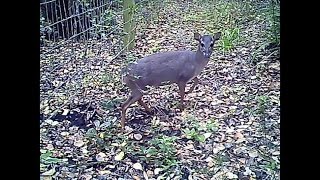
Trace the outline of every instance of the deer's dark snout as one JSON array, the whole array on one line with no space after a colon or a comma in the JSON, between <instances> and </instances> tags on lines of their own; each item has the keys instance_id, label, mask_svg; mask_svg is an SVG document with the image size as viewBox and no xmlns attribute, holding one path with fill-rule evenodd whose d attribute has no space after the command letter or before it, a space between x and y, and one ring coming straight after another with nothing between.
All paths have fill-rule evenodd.
<instances>
[{"instance_id":1,"label":"deer's dark snout","mask_svg":"<svg viewBox=\"0 0 320 180\"><path fill-rule=\"evenodd\" d=\"M213 52L206 51L204 52L203 53L204 57L206 58L210 58L210 57L212 53Z\"/></svg>"},{"instance_id":2,"label":"deer's dark snout","mask_svg":"<svg viewBox=\"0 0 320 180\"><path fill-rule=\"evenodd\" d=\"M200 48L201 52L202 52L204 57L206 58L210 58L211 54L212 54L214 41L210 41L212 42L205 43L201 43Z\"/></svg>"}]
</instances>

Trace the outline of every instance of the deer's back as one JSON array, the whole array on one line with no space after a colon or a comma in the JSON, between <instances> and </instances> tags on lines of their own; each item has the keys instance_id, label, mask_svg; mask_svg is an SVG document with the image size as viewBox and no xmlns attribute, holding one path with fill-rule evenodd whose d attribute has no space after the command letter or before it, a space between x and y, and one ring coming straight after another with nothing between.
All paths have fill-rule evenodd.
<instances>
[{"instance_id":1,"label":"deer's back","mask_svg":"<svg viewBox=\"0 0 320 180\"><path fill-rule=\"evenodd\" d=\"M179 81L189 81L194 75L196 70L195 57L195 52L189 51L175 51L171 52L164 52L151 55L147 56L128 66L127 71L128 74L136 79L136 83L143 89L148 85L153 86L157 86L163 83L175 83Z\"/></svg>"}]
</instances>

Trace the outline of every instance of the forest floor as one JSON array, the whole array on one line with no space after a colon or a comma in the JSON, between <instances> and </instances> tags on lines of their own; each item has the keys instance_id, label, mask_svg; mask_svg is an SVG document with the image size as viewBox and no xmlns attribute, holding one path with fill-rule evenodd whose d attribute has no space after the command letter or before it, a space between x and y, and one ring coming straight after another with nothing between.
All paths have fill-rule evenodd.
<instances>
[{"instance_id":1,"label":"forest floor","mask_svg":"<svg viewBox=\"0 0 320 180\"><path fill-rule=\"evenodd\" d=\"M265 7L256 4L233 1L214 1L217 3L196 3L166 1L157 4L158 8L151 8L152 4L141 9L143 20L137 23L137 34L135 48L114 59L111 54L105 53L96 54L96 47L102 46L107 49L107 43L114 43L108 40L103 44L95 42L84 59L82 48L89 48L81 43L71 46L76 50L71 51L69 47L60 47L59 53L45 54L41 60L41 93L40 136L41 157L40 168L42 179L194 179L280 179L280 47L270 41L268 33L270 18ZM155 52L187 49L196 50L197 43L193 38L193 33L212 34L219 31L223 33L206 68L199 76L200 83L191 94L186 95L186 109L181 112L178 107L179 97L178 88L175 84L152 89L142 98L153 108L153 114L147 114L143 108L137 104L132 105L127 112L126 132L122 133L120 126L120 106L126 99L129 94L128 88L121 84L120 77L121 68L128 63Z\"/></svg>"}]
</instances>

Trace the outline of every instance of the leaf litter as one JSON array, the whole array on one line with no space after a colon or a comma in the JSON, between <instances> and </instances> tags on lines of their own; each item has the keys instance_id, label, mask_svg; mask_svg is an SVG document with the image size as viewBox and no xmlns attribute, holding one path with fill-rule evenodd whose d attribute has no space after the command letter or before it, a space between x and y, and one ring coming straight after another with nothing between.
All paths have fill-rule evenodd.
<instances>
[{"instance_id":1,"label":"leaf litter","mask_svg":"<svg viewBox=\"0 0 320 180\"><path fill-rule=\"evenodd\" d=\"M175 11L176 7L182 8L189 12L195 9L206 10L206 6L199 4L187 4L183 3L167 2L169 6L157 15L162 18L145 28L138 26L136 47L110 62L113 56L109 49L104 49L102 54L97 48L100 42L86 42L97 45L91 47L89 55L85 58L83 53L86 46L80 43L73 45L75 51L62 47L55 53L43 55L41 61L41 84L40 88L41 108L40 140L41 144L41 176L68 179L80 178L87 179L158 179L166 177L173 179L225 179L261 179L279 177L280 165L280 70L279 53L272 53L267 49L256 49L265 39L260 33L261 27L248 24L241 28L243 34L248 34L246 42L227 53L216 49L211 61L200 75L200 83L191 94L186 95L187 107L182 113L177 108L179 98L177 86L171 85L152 89L143 99L153 108L153 115L148 114L138 105L131 106L128 110L128 122L125 134L121 134L119 125L120 115L119 107L130 91L120 83L120 69L125 64L124 60L132 61L154 52L183 49L195 49L196 44L193 39L193 32L205 29L207 23L185 20L183 13ZM255 64L251 58L253 53L260 61Z\"/></svg>"}]
</instances>

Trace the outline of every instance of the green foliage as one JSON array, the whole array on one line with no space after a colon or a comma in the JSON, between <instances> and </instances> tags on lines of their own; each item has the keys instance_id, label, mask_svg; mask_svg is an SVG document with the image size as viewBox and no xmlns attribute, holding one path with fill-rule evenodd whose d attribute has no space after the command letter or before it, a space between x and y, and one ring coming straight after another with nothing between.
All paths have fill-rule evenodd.
<instances>
[{"instance_id":1,"label":"green foliage","mask_svg":"<svg viewBox=\"0 0 320 180\"><path fill-rule=\"evenodd\" d=\"M230 158L228 156L220 154L218 154L215 160L215 164L218 166L220 166L225 162L231 161L230 160Z\"/></svg>"},{"instance_id":2,"label":"green foliage","mask_svg":"<svg viewBox=\"0 0 320 180\"><path fill-rule=\"evenodd\" d=\"M187 128L183 129L184 135L185 133L186 138L194 140L200 142L205 142L206 138L204 135L206 133L213 133L217 131L218 129L217 125L213 119L212 119L205 124L200 125L199 121L195 116L191 115L190 115L188 116L187 117L187 121L191 123L189 125Z\"/></svg>"},{"instance_id":3,"label":"green foliage","mask_svg":"<svg viewBox=\"0 0 320 180\"><path fill-rule=\"evenodd\" d=\"M64 161L63 159L59 159L59 158L52 157L53 153L50 151L46 151L46 152L41 154L40 157L40 162L46 164L53 164L60 163Z\"/></svg>"},{"instance_id":4,"label":"green foliage","mask_svg":"<svg viewBox=\"0 0 320 180\"><path fill-rule=\"evenodd\" d=\"M87 130L86 135L86 136L90 138L94 138L97 137L97 131L93 128L91 128Z\"/></svg>"},{"instance_id":5,"label":"green foliage","mask_svg":"<svg viewBox=\"0 0 320 180\"><path fill-rule=\"evenodd\" d=\"M136 58L131 54L133 53L128 52L125 60L125 65L126 65L135 61L136 61Z\"/></svg>"},{"instance_id":6,"label":"green foliage","mask_svg":"<svg viewBox=\"0 0 320 180\"><path fill-rule=\"evenodd\" d=\"M137 146L134 142L129 142L130 144L126 147L127 153L129 153L135 156L137 156L148 163L151 163L163 168L164 169L168 169L178 164L176 153L177 151L175 145L176 137L172 137L160 134L149 141L145 143L147 144L142 145Z\"/></svg>"},{"instance_id":7,"label":"green foliage","mask_svg":"<svg viewBox=\"0 0 320 180\"><path fill-rule=\"evenodd\" d=\"M214 132L218 131L218 126L214 119L211 119L210 121L206 123L206 130L210 132Z\"/></svg>"},{"instance_id":8,"label":"green foliage","mask_svg":"<svg viewBox=\"0 0 320 180\"><path fill-rule=\"evenodd\" d=\"M266 35L270 43L274 43L277 45L281 44L280 43L280 4L273 0L270 0L269 3L266 8L262 9L262 13L263 11L266 15L267 19L267 30Z\"/></svg>"},{"instance_id":9,"label":"green foliage","mask_svg":"<svg viewBox=\"0 0 320 180\"><path fill-rule=\"evenodd\" d=\"M266 109L270 103L270 98L267 96L258 96L257 99L258 104L257 106L256 113L262 115L266 113Z\"/></svg>"},{"instance_id":10,"label":"green foliage","mask_svg":"<svg viewBox=\"0 0 320 180\"><path fill-rule=\"evenodd\" d=\"M171 137L163 135L162 135L150 141L150 144L158 149L158 151L161 155L165 156L169 156L174 155L176 150L173 143L175 142L176 138L177 137Z\"/></svg>"},{"instance_id":11,"label":"green foliage","mask_svg":"<svg viewBox=\"0 0 320 180\"><path fill-rule=\"evenodd\" d=\"M112 9L108 9L108 11L107 9L103 15L104 25L108 27L108 26L112 26L113 22L115 21L115 17L117 14L117 12L116 11Z\"/></svg>"},{"instance_id":12,"label":"green foliage","mask_svg":"<svg viewBox=\"0 0 320 180\"><path fill-rule=\"evenodd\" d=\"M232 29L228 29L224 31L222 36L221 38L222 48L224 52L227 51L228 51L232 50L235 46L236 42L240 41L239 40L239 35L240 29L238 28L234 28Z\"/></svg>"},{"instance_id":13,"label":"green foliage","mask_svg":"<svg viewBox=\"0 0 320 180\"><path fill-rule=\"evenodd\" d=\"M277 165L276 161L275 161L271 159L272 160L265 165L264 166L265 169L268 169L274 171L277 169Z\"/></svg>"},{"instance_id":14,"label":"green foliage","mask_svg":"<svg viewBox=\"0 0 320 180\"><path fill-rule=\"evenodd\" d=\"M204 9L203 13L191 12L186 13L184 17L184 21L191 21L195 23L203 22L204 26L203 28L208 32L213 33L220 31L223 32L221 39L218 43L217 47L219 47L225 52L230 52L242 39L240 39L240 27L242 19L238 18L243 16L241 15L244 13L243 9L244 3L235 1L216 1L213 3L209 1L201 1L201 3L205 3L209 8Z\"/></svg>"},{"instance_id":15,"label":"green foliage","mask_svg":"<svg viewBox=\"0 0 320 180\"><path fill-rule=\"evenodd\" d=\"M113 99L107 100L102 103L102 105L103 109L110 110L114 109L116 106L124 101L124 99L119 98L115 98Z\"/></svg>"}]
</instances>

